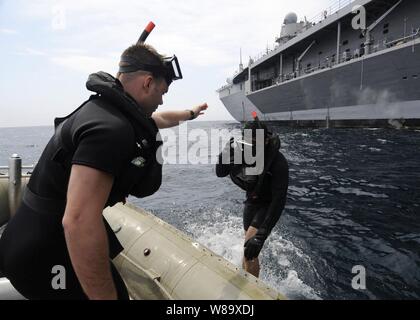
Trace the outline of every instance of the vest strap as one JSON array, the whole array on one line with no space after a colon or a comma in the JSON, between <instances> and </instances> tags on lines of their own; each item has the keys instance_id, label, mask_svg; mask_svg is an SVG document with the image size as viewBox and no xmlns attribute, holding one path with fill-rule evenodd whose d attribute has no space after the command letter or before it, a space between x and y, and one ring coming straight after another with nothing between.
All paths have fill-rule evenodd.
<instances>
[{"instance_id":1,"label":"vest strap","mask_svg":"<svg viewBox=\"0 0 420 320\"><path fill-rule=\"evenodd\" d=\"M65 210L66 204L66 200L60 200L49 198L42 197L33 193L27 186L24 191L22 201L29 207L34 211L39 214L52 214L58 217L63 217ZM109 258L114 259L124 249L115 234L111 227L104 217L103 220L108 238L109 254Z\"/></svg>"},{"instance_id":2,"label":"vest strap","mask_svg":"<svg viewBox=\"0 0 420 320\"><path fill-rule=\"evenodd\" d=\"M57 199L47 198L37 195L30 190L27 186L24 191L22 201L33 210L40 213L52 214L62 216L65 210L66 203L66 199Z\"/></svg>"}]
</instances>

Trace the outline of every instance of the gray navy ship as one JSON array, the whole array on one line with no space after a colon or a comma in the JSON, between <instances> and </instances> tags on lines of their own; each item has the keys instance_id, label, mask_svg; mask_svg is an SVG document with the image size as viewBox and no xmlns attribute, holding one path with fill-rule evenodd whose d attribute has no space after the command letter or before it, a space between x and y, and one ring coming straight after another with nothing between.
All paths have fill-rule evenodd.
<instances>
[{"instance_id":1,"label":"gray navy ship","mask_svg":"<svg viewBox=\"0 0 420 320\"><path fill-rule=\"evenodd\" d=\"M256 59L250 59L247 67L240 63L238 72L228 79L226 85L217 90L221 100L232 116L239 122L250 120L252 111L257 111L260 118L269 121L279 121L285 124L308 126L420 126L420 0L341 0L310 21L298 21L297 14L291 13L286 16L279 36L273 49L267 49L263 55Z\"/></svg>"}]
</instances>

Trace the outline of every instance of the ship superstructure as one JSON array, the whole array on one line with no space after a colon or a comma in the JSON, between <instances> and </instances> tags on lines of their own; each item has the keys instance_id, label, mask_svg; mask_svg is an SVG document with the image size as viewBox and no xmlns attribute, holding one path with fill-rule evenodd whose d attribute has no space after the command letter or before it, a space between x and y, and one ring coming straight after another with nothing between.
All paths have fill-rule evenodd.
<instances>
[{"instance_id":1,"label":"ship superstructure","mask_svg":"<svg viewBox=\"0 0 420 320\"><path fill-rule=\"evenodd\" d=\"M249 109L258 109L263 119L297 124L344 125L355 126L377 124L394 124L417 125L420 121L420 1L406 0L366 0L346 1L342 0L310 21L298 21L296 14L291 13L286 16L280 35L276 40L276 46L257 59L251 60L247 67L239 70L227 85L218 90L220 98L228 110L236 120L243 121Z\"/></svg>"}]
</instances>

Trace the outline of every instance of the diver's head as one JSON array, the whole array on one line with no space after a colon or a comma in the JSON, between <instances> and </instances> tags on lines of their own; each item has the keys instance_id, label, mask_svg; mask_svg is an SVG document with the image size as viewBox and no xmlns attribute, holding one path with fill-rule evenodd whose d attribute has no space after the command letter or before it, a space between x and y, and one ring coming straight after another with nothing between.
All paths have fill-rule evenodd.
<instances>
[{"instance_id":1,"label":"diver's head","mask_svg":"<svg viewBox=\"0 0 420 320\"><path fill-rule=\"evenodd\" d=\"M257 142L258 138L262 138L266 146L268 144L269 136L269 132L267 126L258 119L258 117L255 117L253 121L249 121L245 123L243 129L242 134L243 140L247 143L251 144L254 146Z\"/></svg>"},{"instance_id":2,"label":"diver's head","mask_svg":"<svg viewBox=\"0 0 420 320\"><path fill-rule=\"evenodd\" d=\"M145 44L146 39L155 26L154 22L149 22L135 45L133 45L126 49L121 56L117 77L126 92L133 97L140 106L146 115L150 116L163 102L162 97L167 91L172 81L182 79L182 73L176 56L166 57L159 54L152 46Z\"/></svg>"},{"instance_id":3,"label":"diver's head","mask_svg":"<svg viewBox=\"0 0 420 320\"><path fill-rule=\"evenodd\" d=\"M164 57L157 52L152 46L143 43L139 43L129 47L123 52L119 66L120 68L117 77L120 81L124 89L129 95L133 97L147 115L150 116L163 102L162 96L168 91L169 84L167 78L167 70L165 66Z\"/></svg>"}]
</instances>

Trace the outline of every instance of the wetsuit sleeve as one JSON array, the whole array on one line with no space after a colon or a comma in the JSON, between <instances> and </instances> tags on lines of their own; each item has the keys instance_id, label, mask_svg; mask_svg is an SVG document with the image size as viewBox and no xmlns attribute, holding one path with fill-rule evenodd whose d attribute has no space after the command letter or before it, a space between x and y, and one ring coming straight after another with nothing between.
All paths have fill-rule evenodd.
<instances>
[{"instance_id":1,"label":"wetsuit sleeve","mask_svg":"<svg viewBox=\"0 0 420 320\"><path fill-rule=\"evenodd\" d=\"M271 180L271 192L272 200L267 210L265 219L258 230L257 235L261 236L262 238L266 239L271 232L271 231L278 221L284 209L286 201L287 195L289 175L289 170L287 161L281 153L279 153L271 167L271 171L272 175Z\"/></svg>"},{"instance_id":2,"label":"wetsuit sleeve","mask_svg":"<svg viewBox=\"0 0 420 320\"><path fill-rule=\"evenodd\" d=\"M115 122L93 120L76 127L73 132L72 139L76 148L72 160L72 164L76 164L88 166L108 173L114 176L118 176L124 166L126 166L133 148L133 142L131 136L130 128L122 122L114 121Z\"/></svg>"}]
</instances>

